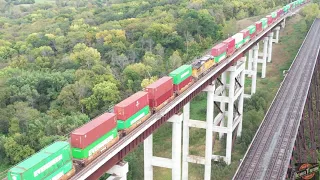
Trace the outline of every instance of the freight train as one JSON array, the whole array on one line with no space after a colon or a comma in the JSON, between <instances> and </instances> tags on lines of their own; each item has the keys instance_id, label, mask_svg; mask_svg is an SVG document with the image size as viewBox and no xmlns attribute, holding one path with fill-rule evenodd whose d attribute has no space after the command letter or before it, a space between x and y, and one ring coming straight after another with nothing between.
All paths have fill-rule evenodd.
<instances>
[{"instance_id":1,"label":"freight train","mask_svg":"<svg viewBox=\"0 0 320 180\"><path fill-rule=\"evenodd\" d=\"M217 65L255 37L279 18L290 11L309 1L307 0L297 0L272 13L259 21L213 47L210 54L202 57L198 59L190 65L183 65L166 76L149 85L142 91L136 93L114 106L114 113L105 113L95 118L86 124L71 133L69 142L60 141L53 143L27 159L21 162L9 170L7 176L9 180L65 180L73 176L77 169L87 165L117 142L124 136L129 133L156 112L180 94L201 77Z\"/></svg>"}]
</instances>

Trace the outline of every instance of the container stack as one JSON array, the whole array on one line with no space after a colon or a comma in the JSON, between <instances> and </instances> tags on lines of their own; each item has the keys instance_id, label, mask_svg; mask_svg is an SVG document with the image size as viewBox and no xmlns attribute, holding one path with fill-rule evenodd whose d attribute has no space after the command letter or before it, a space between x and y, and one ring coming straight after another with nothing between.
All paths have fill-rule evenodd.
<instances>
[{"instance_id":1,"label":"container stack","mask_svg":"<svg viewBox=\"0 0 320 180\"><path fill-rule=\"evenodd\" d=\"M256 33L259 34L262 30L262 22L260 21L258 21L255 23L256 27Z\"/></svg>"},{"instance_id":2,"label":"container stack","mask_svg":"<svg viewBox=\"0 0 320 180\"><path fill-rule=\"evenodd\" d=\"M145 91L149 93L149 102L150 108L154 111L156 111L161 108L168 102L173 98L173 80L171 77L165 76L153 83L146 87Z\"/></svg>"},{"instance_id":3,"label":"container stack","mask_svg":"<svg viewBox=\"0 0 320 180\"><path fill-rule=\"evenodd\" d=\"M262 23L262 29L266 29L268 26L268 19L267 18L263 18L260 20Z\"/></svg>"},{"instance_id":4,"label":"container stack","mask_svg":"<svg viewBox=\"0 0 320 180\"><path fill-rule=\"evenodd\" d=\"M273 23L273 19L271 15L268 15L266 16L268 25L271 25Z\"/></svg>"},{"instance_id":5,"label":"container stack","mask_svg":"<svg viewBox=\"0 0 320 180\"><path fill-rule=\"evenodd\" d=\"M190 65L183 65L178 68L170 73L169 75L173 80L173 90L176 94L180 94L186 86L187 87L192 81L192 66Z\"/></svg>"},{"instance_id":6,"label":"container stack","mask_svg":"<svg viewBox=\"0 0 320 180\"><path fill-rule=\"evenodd\" d=\"M230 38L227 39L223 41L224 45L225 43L227 47L227 55L228 57L232 55L235 51L235 39L234 39L230 37Z\"/></svg>"},{"instance_id":7,"label":"container stack","mask_svg":"<svg viewBox=\"0 0 320 180\"><path fill-rule=\"evenodd\" d=\"M220 43L218 44L212 48L211 53L212 56L214 56L214 59L215 63L219 63L221 61L226 58L227 51L227 47L229 47L224 43ZM237 42L237 39L234 40ZM239 37L238 40L240 39Z\"/></svg>"},{"instance_id":8,"label":"container stack","mask_svg":"<svg viewBox=\"0 0 320 180\"><path fill-rule=\"evenodd\" d=\"M59 179L66 176L66 179L74 174L74 169L72 163L71 148L69 142L58 141L46 147L37 153L33 155L27 159L21 162L12 168L8 172L8 180L15 180L30 179L34 180L53 179Z\"/></svg>"},{"instance_id":9,"label":"container stack","mask_svg":"<svg viewBox=\"0 0 320 180\"><path fill-rule=\"evenodd\" d=\"M117 117L117 126L118 130L125 130L135 126L135 124L145 117L150 114L149 100L149 96L147 92L139 91L128 98L124 100L118 104L114 106L114 112L116 113Z\"/></svg>"},{"instance_id":10,"label":"container stack","mask_svg":"<svg viewBox=\"0 0 320 180\"><path fill-rule=\"evenodd\" d=\"M249 30L250 38L251 39L255 38L256 34L256 26L254 25L250 25L247 29Z\"/></svg>"},{"instance_id":11,"label":"container stack","mask_svg":"<svg viewBox=\"0 0 320 180\"><path fill-rule=\"evenodd\" d=\"M247 44L245 43L249 42L250 38L250 33L248 29L245 29L239 32L243 34L243 44Z\"/></svg>"},{"instance_id":12,"label":"container stack","mask_svg":"<svg viewBox=\"0 0 320 180\"><path fill-rule=\"evenodd\" d=\"M235 44L236 49L238 49L242 47L243 43L243 34L242 33L238 33L236 34L231 37L235 39L235 42L236 46Z\"/></svg>"},{"instance_id":13,"label":"container stack","mask_svg":"<svg viewBox=\"0 0 320 180\"><path fill-rule=\"evenodd\" d=\"M71 138L72 154L75 159L83 160L87 163L97 155L101 154L108 146L111 146L112 141L118 138L117 127L117 119L115 113L104 113L89 122L81 127L75 130L71 134Z\"/></svg>"},{"instance_id":14,"label":"container stack","mask_svg":"<svg viewBox=\"0 0 320 180\"><path fill-rule=\"evenodd\" d=\"M271 15L273 19L273 23L274 22L278 19L278 15L277 12L272 12Z\"/></svg>"}]
</instances>

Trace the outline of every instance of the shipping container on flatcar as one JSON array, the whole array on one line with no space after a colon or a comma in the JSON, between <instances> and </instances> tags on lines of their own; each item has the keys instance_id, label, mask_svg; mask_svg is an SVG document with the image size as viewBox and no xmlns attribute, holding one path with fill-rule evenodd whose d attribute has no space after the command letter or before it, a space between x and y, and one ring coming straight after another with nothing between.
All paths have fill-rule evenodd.
<instances>
[{"instance_id":1,"label":"shipping container on flatcar","mask_svg":"<svg viewBox=\"0 0 320 180\"><path fill-rule=\"evenodd\" d=\"M238 33L234 35L231 37L235 39L235 45L236 43L235 48L237 49L241 48L243 44L243 34L242 33Z\"/></svg>"},{"instance_id":2,"label":"shipping container on flatcar","mask_svg":"<svg viewBox=\"0 0 320 180\"><path fill-rule=\"evenodd\" d=\"M223 43L227 45L227 57L231 56L235 51L236 50L235 47L235 39L231 37L227 39L222 42Z\"/></svg>"},{"instance_id":3,"label":"shipping container on flatcar","mask_svg":"<svg viewBox=\"0 0 320 180\"><path fill-rule=\"evenodd\" d=\"M189 76L188 78L183 81L179 84L174 84L173 87L174 92L178 93L176 94L181 94L184 90L184 88L186 88L192 84L193 83L193 79L192 76Z\"/></svg>"},{"instance_id":4,"label":"shipping container on flatcar","mask_svg":"<svg viewBox=\"0 0 320 180\"><path fill-rule=\"evenodd\" d=\"M171 76L173 80L173 91L178 95L183 92L186 88L190 86L192 82L192 66L190 65L183 65L178 68L170 73L169 74L170 78Z\"/></svg>"},{"instance_id":5,"label":"shipping container on flatcar","mask_svg":"<svg viewBox=\"0 0 320 180\"><path fill-rule=\"evenodd\" d=\"M95 118L81 127L73 131L70 136L71 138L71 146L73 147L82 149L93 143L95 141L113 129L116 128L117 124L117 119L116 114L112 113L105 113Z\"/></svg>"},{"instance_id":6,"label":"shipping container on flatcar","mask_svg":"<svg viewBox=\"0 0 320 180\"><path fill-rule=\"evenodd\" d=\"M250 26L246 28L249 30L250 38L251 39L255 38L256 34L256 26L254 25L250 25Z\"/></svg>"},{"instance_id":7,"label":"shipping container on flatcar","mask_svg":"<svg viewBox=\"0 0 320 180\"><path fill-rule=\"evenodd\" d=\"M145 88L145 91L149 93L149 104L150 108L154 111L158 111L160 109L174 98L173 93L173 81L172 77L166 76L149 85Z\"/></svg>"},{"instance_id":8,"label":"shipping container on flatcar","mask_svg":"<svg viewBox=\"0 0 320 180\"><path fill-rule=\"evenodd\" d=\"M46 147L30 157L16 165L8 171L8 180L26 180L24 179L40 180L44 179L57 171L72 160L71 150L70 143L62 141L58 141Z\"/></svg>"},{"instance_id":9,"label":"shipping container on flatcar","mask_svg":"<svg viewBox=\"0 0 320 180\"><path fill-rule=\"evenodd\" d=\"M81 164L85 165L89 163L114 144L118 141L119 137L117 131L117 118L116 114L112 113L105 113L95 118L91 121L85 124L81 127L75 130L70 134L71 138L72 154L75 160Z\"/></svg>"},{"instance_id":10,"label":"shipping container on flatcar","mask_svg":"<svg viewBox=\"0 0 320 180\"><path fill-rule=\"evenodd\" d=\"M268 19L267 18L263 18L260 20L262 23L262 29L266 29L268 26Z\"/></svg>"},{"instance_id":11,"label":"shipping container on flatcar","mask_svg":"<svg viewBox=\"0 0 320 180\"><path fill-rule=\"evenodd\" d=\"M181 66L170 73L169 74L170 78L171 76L173 80L173 84L179 84L186 79L191 76L192 72L192 68L191 65L183 65Z\"/></svg>"},{"instance_id":12,"label":"shipping container on flatcar","mask_svg":"<svg viewBox=\"0 0 320 180\"><path fill-rule=\"evenodd\" d=\"M239 32L243 34L243 44L245 44L250 41L250 33L248 29L245 29Z\"/></svg>"},{"instance_id":13,"label":"shipping container on flatcar","mask_svg":"<svg viewBox=\"0 0 320 180\"><path fill-rule=\"evenodd\" d=\"M73 163L70 159L70 161L66 163L66 164L50 175L43 179L46 180L66 180L73 176L75 173L75 168L73 167Z\"/></svg>"},{"instance_id":14,"label":"shipping container on flatcar","mask_svg":"<svg viewBox=\"0 0 320 180\"><path fill-rule=\"evenodd\" d=\"M268 26L272 24L273 23L273 19L271 15L268 15L266 16L267 20Z\"/></svg>"},{"instance_id":15,"label":"shipping container on flatcar","mask_svg":"<svg viewBox=\"0 0 320 180\"><path fill-rule=\"evenodd\" d=\"M125 135L132 131L132 130L143 122L150 117L151 113L150 114L149 99L149 93L147 92L141 91L134 94L126 99L122 101L118 104L114 106L114 111L117 115L117 128L121 131L121 135Z\"/></svg>"},{"instance_id":16,"label":"shipping container on flatcar","mask_svg":"<svg viewBox=\"0 0 320 180\"><path fill-rule=\"evenodd\" d=\"M120 120L126 120L140 110L149 104L149 96L147 92L140 91L136 93L114 106L114 112L117 116L117 119Z\"/></svg>"}]
</instances>

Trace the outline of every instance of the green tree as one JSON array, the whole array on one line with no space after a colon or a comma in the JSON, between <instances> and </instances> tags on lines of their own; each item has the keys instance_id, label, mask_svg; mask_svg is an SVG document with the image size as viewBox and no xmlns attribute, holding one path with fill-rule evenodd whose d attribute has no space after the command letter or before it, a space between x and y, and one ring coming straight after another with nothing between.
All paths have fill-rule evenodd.
<instances>
[{"instance_id":1,"label":"green tree","mask_svg":"<svg viewBox=\"0 0 320 180\"><path fill-rule=\"evenodd\" d=\"M6 156L11 164L15 164L23 160L33 154L35 151L28 145L23 146L16 143L13 138L9 137L10 138L7 138L4 144L4 148L6 155Z\"/></svg>"},{"instance_id":2,"label":"green tree","mask_svg":"<svg viewBox=\"0 0 320 180\"><path fill-rule=\"evenodd\" d=\"M86 107L89 111L95 109L95 108L99 109L103 107L107 107L110 105L114 104L120 100L120 93L118 89L117 85L111 82L103 82L94 86L93 90L93 94L89 97L84 99L81 101Z\"/></svg>"},{"instance_id":3,"label":"green tree","mask_svg":"<svg viewBox=\"0 0 320 180\"><path fill-rule=\"evenodd\" d=\"M130 91L135 92L139 90L140 90L142 80L150 76L151 67L149 66L147 66L141 63L135 63L137 64L132 64L127 66L123 71L124 81L126 84L126 86Z\"/></svg>"},{"instance_id":4,"label":"green tree","mask_svg":"<svg viewBox=\"0 0 320 180\"><path fill-rule=\"evenodd\" d=\"M81 43L79 44L78 44L74 47L73 52L70 56L71 59L79 64L84 67L90 68L100 62L101 57L100 54L96 49L89 47L82 43Z\"/></svg>"}]
</instances>

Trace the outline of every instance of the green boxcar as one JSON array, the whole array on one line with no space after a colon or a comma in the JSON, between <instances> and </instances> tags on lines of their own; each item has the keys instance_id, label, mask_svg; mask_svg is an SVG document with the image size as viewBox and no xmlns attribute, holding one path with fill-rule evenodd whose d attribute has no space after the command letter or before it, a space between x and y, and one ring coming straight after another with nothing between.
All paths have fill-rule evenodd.
<instances>
[{"instance_id":1,"label":"green boxcar","mask_svg":"<svg viewBox=\"0 0 320 180\"><path fill-rule=\"evenodd\" d=\"M260 20L262 23L262 28L265 29L268 27L268 19L267 18L263 18Z\"/></svg>"},{"instance_id":2,"label":"green boxcar","mask_svg":"<svg viewBox=\"0 0 320 180\"><path fill-rule=\"evenodd\" d=\"M251 25L246 29L248 29L250 34L252 34L256 32L256 26L255 25Z\"/></svg>"},{"instance_id":3,"label":"green boxcar","mask_svg":"<svg viewBox=\"0 0 320 180\"><path fill-rule=\"evenodd\" d=\"M272 12L271 14L272 18L276 18L277 17L277 13L276 12Z\"/></svg>"},{"instance_id":4,"label":"green boxcar","mask_svg":"<svg viewBox=\"0 0 320 180\"><path fill-rule=\"evenodd\" d=\"M107 144L112 140L118 136L117 129L118 128L115 128L113 129L98 139L85 148L84 149L76 148L72 148L72 154L74 158L79 159L84 159L89 157L100 149Z\"/></svg>"},{"instance_id":5,"label":"green boxcar","mask_svg":"<svg viewBox=\"0 0 320 180\"><path fill-rule=\"evenodd\" d=\"M29 158L21 162L12 168L8 172L8 180L22 180L27 179L38 180L43 179L51 174L64 165L72 159L71 154L71 148L68 142L59 141L52 144L43 149Z\"/></svg>"},{"instance_id":6,"label":"green boxcar","mask_svg":"<svg viewBox=\"0 0 320 180\"><path fill-rule=\"evenodd\" d=\"M222 53L221 55L214 57L215 64L216 63L217 63L221 61L226 58L226 52Z\"/></svg>"},{"instance_id":7,"label":"green boxcar","mask_svg":"<svg viewBox=\"0 0 320 180\"><path fill-rule=\"evenodd\" d=\"M181 66L175 70L170 73L169 76L173 78L173 84L179 84L192 75L192 66L190 65L183 65Z\"/></svg>"},{"instance_id":8,"label":"green boxcar","mask_svg":"<svg viewBox=\"0 0 320 180\"><path fill-rule=\"evenodd\" d=\"M146 106L136 113L126 120L125 121L119 120L117 122L117 129L120 130L126 129L129 128L136 122L140 119L147 115L148 113L149 115L150 109L148 105Z\"/></svg>"},{"instance_id":9,"label":"green boxcar","mask_svg":"<svg viewBox=\"0 0 320 180\"><path fill-rule=\"evenodd\" d=\"M73 166L72 161L70 161L56 171L44 179L45 180L57 180L68 173L69 172L71 171Z\"/></svg>"}]
</instances>

